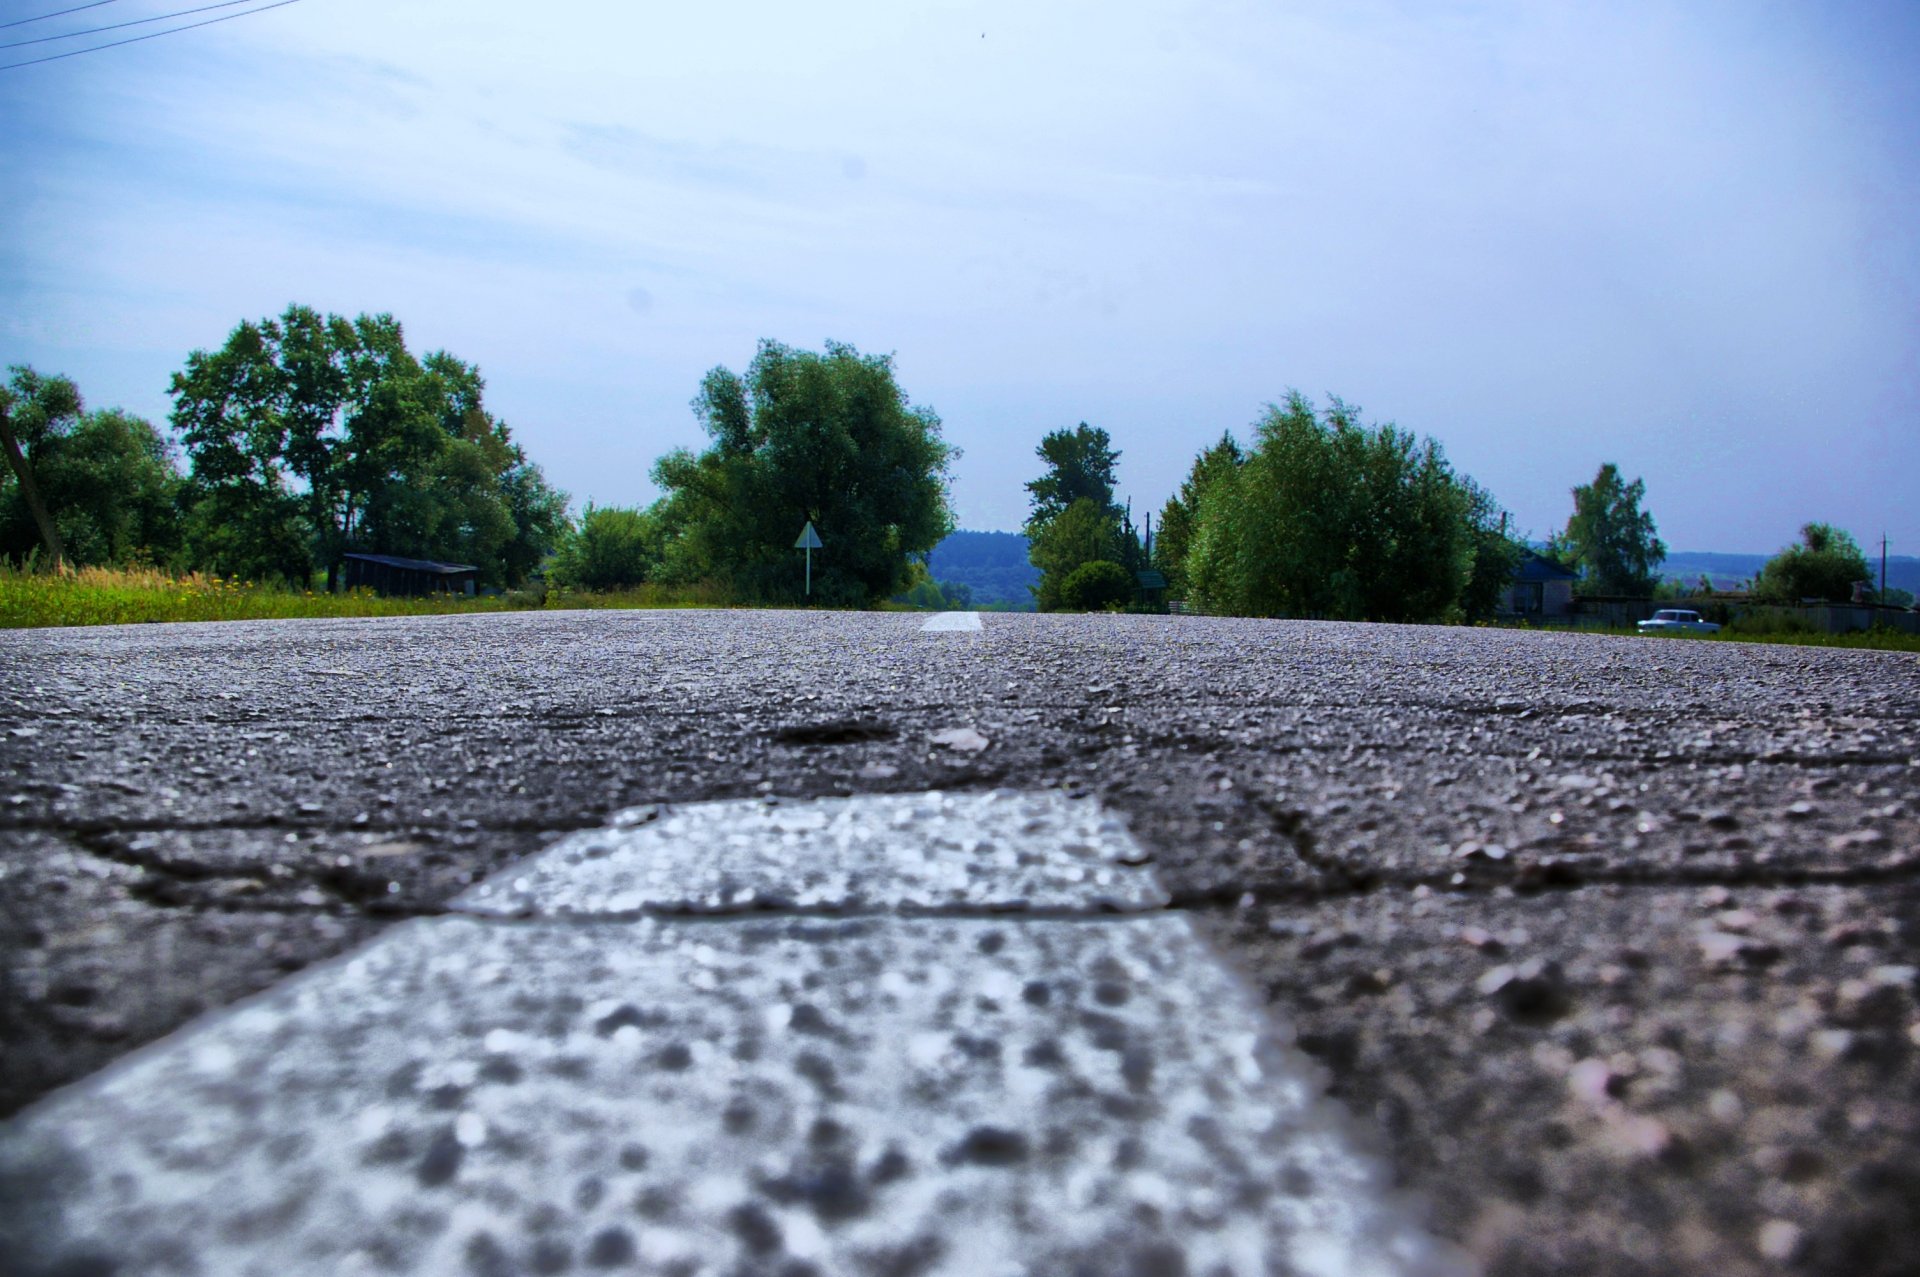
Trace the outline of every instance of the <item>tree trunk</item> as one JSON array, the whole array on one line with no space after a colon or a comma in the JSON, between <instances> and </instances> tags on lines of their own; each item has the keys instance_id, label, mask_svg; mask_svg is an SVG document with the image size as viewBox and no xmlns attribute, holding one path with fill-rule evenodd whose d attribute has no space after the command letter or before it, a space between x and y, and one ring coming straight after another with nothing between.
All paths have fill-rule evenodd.
<instances>
[{"instance_id":1,"label":"tree trunk","mask_svg":"<svg viewBox=\"0 0 1920 1277\"><path fill-rule=\"evenodd\" d=\"M4 448L9 464L21 486L23 496L52 560L53 567L58 570L64 563L64 548L55 525L40 496L31 468L16 439L5 406L0 404L0 443Z\"/></svg>"}]
</instances>

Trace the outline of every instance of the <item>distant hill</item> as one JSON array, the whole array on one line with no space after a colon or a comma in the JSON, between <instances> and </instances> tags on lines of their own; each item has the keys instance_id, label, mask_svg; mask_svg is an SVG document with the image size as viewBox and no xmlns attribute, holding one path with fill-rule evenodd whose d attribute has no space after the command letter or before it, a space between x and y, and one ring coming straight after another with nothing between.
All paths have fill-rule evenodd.
<instances>
[{"instance_id":1,"label":"distant hill","mask_svg":"<svg viewBox=\"0 0 1920 1277\"><path fill-rule=\"evenodd\" d=\"M1691 586L1704 574L1718 590L1732 589L1755 578L1771 555L1764 555L1703 552L1671 552L1661 566L1661 575ZM1887 562L1887 584L1890 588L1901 589L1920 594L1920 557L1889 555ZM1877 586L1879 573L1878 555L1868 554L1869 576Z\"/></svg>"},{"instance_id":2,"label":"distant hill","mask_svg":"<svg viewBox=\"0 0 1920 1277\"><path fill-rule=\"evenodd\" d=\"M928 569L935 580L969 586L973 607L1001 606L1013 610L1033 610L1034 602L1029 587L1038 583L1040 573L1028 562L1028 539L1020 533L956 531L931 550Z\"/></svg>"}]
</instances>

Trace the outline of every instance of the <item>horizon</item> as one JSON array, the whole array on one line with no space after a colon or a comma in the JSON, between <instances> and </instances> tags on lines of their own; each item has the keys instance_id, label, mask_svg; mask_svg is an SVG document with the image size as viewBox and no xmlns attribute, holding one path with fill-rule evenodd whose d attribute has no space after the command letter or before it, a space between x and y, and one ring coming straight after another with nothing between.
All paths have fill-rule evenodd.
<instances>
[{"instance_id":1,"label":"horizon","mask_svg":"<svg viewBox=\"0 0 1920 1277\"><path fill-rule=\"evenodd\" d=\"M829 336L896 357L902 387L946 421L958 524L1017 531L1041 435L1085 421L1108 430L1122 456L1117 496L1157 515L1198 451L1295 387L1435 439L1537 539L1559 528L1602 461L1647 482L1645 505L1668 543L1772 554L1817 519L1871 542L1920 547L1907 484L1920 471L1919 162L1909 142L1920 122L1920 14L1898 4L1653 5L1598 13L1453 5L1197 6L1177 20L1149 7L841 4L834 18L744 1L686 13L589 6L565 29L491 0L446 15L417 1L317 0L164 39L0 74L14 184L0 200L12 233L0 245L0 359L74 377L89 402L166 422L168 374L234 329L298 303L345 314L392 312L417 354L441 347L483 369L491 407L574 505L646 505L655 457L704 440L687 404L708 367L743 368L762 336L814 350Z\"/></svg>"}]
</instances>

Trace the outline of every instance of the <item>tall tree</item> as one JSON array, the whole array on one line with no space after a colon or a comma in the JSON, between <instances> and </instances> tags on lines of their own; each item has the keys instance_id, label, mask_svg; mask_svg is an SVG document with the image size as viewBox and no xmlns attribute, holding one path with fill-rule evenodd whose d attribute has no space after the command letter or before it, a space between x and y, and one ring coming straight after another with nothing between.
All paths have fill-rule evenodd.
<instances>
[{"instance_id":1,"label":"tall tree","mask_svg":"<svg viewBox=\"0 0 1920 1277\"><path fill-rule=\"evenodd\" d=\"M1163 507L1154 547L1154 564L1167 579L1169 595L1176 598L1186 598L1189 588L1186 566L1196 527L1201 501L1214 480L1236 470L1244 462L1244 454L1229 432L1223 432L1220 441L1203 451L1197 456L1187 477Z\"/></svg>"},{"instance_id":2,"label":"tall tree","mask_svg":"<svg viewBox=\"0 0 1920 1277\"><path fill-rule=\"evenodd\" d=\"M1658 536L1653 517L1640 508L1646 489L1642 479L1626 483L1614 462L1602 464L1592 483L1573 488L1574 511L1562 533L1550 540L1550 553L1583 574L1576 588L1583 593L1650 597L1659 583L1658 567L1666 556L1666 546Z\"/></svg>"},{"instance_id":3,"label":"tall tree","mask_svg":"<svg viewBox=\"0 0 1920 1277\"><path fill-rule=\"evenodd\" d=\"M1110 508L1104 508L1092 497L1082 497L1037 529L1029 548L1030 562L1041 571L1040 582L1033 588L1037 607L1046 612L1070 605L1065 586L1074 573L1089 563L1108 562L1122 569L1122 530L1115 523Z\"/></svg>"},{"instance_id":4,"label":"tall tree","mask_svg":"<svg viewBox=\"0 0 1920 1277\"><path fill-rule=\"evenodd\" d=\"M1043 573L1034 595L1042 610L1065 605L1064 578L1087 562L1104 561L1119 565L1130 582L1144 563L1144 551L1131 519L1130 503L1125 508L1115 501L1114 490L1119 452L1113 449L1107 431L1081 423L1072 430L1057 430L1045 435L1035 453L1047 465L1044 472L1026 485L1030 495L1030 514L1026 529L1030 542L1030 560ZM1102 547L1098 555L1089 559L1065 547L1089 545L1093 518L1103 526L1098 538ZM1071 516L1072 526L1058 534L1051 530Z\"/></svg>"},{"instance_id":5,"label":"tall tree","mask_svg":"<svg viewBox=\"0 0 1920 1277\"><path fill-rule=\"evenodd\" d=\"M825 546L813 556L811 598L824 604L861 605L889 597L911 584L910 559L927 554L953 527L948 491L951 460L959 454L942 437L939 417L930 408L913 405L898 384L891 356L863 355L850 345L828 342L824 353L796 350L774 341L762 341L744 376L722 367L708 372L692 405L712 441L705 451L676 450L658 460L653 478L668 494L657 507L666 578L717 580L745 599L798 602L803 596L802 572L793 543L805 523L813 523Z\"/></svg>"},{"instance_id":6,"label":"tall tree","mask_svg":"<svg viewBox=\"0 0 1920 1277\"><path fill-rule=\"evenodd\" d=\"M23 367L14 369L10 386L0 388L0 408L18 420L22 460L28 463L47 518L68 562L78 566L170 561L177 550L180 535L178 501L181 484L168 443L150 423L119 410L88 411L70 379L43 376ZM23 486L0 475L0 554L22 559L45 537Z\"/></svg>"},{"instance_id":7,"label":"tall tree","mask_svg":"<svg viewBox=\"0 0 1920 1277\"><path fill-rule=\"evenodd\" d=\"M1766 562L1755 582L1752 594L1757 601L1778 604L1792 604L1811 599L1834 602L1850 601L1855 584L1870 580L1869 568L1862 550L1850 534L1827 523L1811 522L1801 528L1801 543L1787 547Z\"/></svg>"},{"instance_id":8,"label":"tall tree","mask_svg":"<svg viewBox=\"0 0 1920 1277\"><path fill-rule=\"evenodd\" d=\"M43 378L27 366L12 366L9 386L0 387L0 440L13 480L10 491L27 514L55 569L61 567L65 558L64 543L44 498L31 454L41 441L59 431L62 423L77 417L81 409L80 393L69 378Z\"/></svg>"},{"instance_id":9,"label":"tall tree","mask_svg":"<svg viewBox=\"0 0 1920 1277\"><path fill-rule=\"evenodd\" d=\"M1473 498L1433 440L1421 440L1391 424L1366 427L1352 407L1335 398L1322 415L1301 395L1292 392L1284 404L1269 408L1243 464L1219 467L1200 495L1186 567L1194 597L1208 607L1235 614L1405 621L1458 618L1474 565Z\"/></svg>"},{"instance_id":10,"label":"tall tree","mask_svg":"<svg viewBox=\"0 0 1920 1277\"><path fill-rule=\"evenodd\" d=\"M1503 607L1525 548L1522 542L1508 533L1508 515L1489 492L1470 477L1462 475L1459 480L1467 498L1467 515L1473 552L1472 567L1461 594L1460 605L1465 619L1475 621L1490 618Z\"/></svg>"},{"instance_id":11,"label":"tall tree","mask_svg":"<svg viewBox=\"0 0 1920 1277\"><path fill-rule=\"evenodd\" d=\"M191 457L194 510L188 526L195 553L215 570L307 577L317 562L335 586L341 555L350 548L475 563L486 585L517 584L564 526L564 502L513 442L508 428L485 410L480 371L441 351L418 360L407 350L400 324L388 314L344 319L295 305L277 319L241 323L217 352L195 351L172 383L173 419Z\"/></svg>"},{"instance_id":12,"label":"tall tree","mask_svg":"<svg viewBox=\"0 0 1920 1277\"><path fill-rule=\"evenodd\" d=\"M1108 432L1082 422L1072 430L1059 429L1044 436L1036 452L1047 468L1043 474L1025 485L1030 494L1031 511L1028 524L1030 534L1083 498L1119 518L1114 496L1117 463L1121 454L1112 448Z\"/></svg>"}]
</instances>

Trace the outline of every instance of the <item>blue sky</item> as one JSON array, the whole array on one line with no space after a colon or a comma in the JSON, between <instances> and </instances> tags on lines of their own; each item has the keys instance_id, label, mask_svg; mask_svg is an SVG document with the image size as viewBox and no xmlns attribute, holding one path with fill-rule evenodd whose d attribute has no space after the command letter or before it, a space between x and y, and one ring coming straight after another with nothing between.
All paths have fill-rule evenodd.
<instances>
[{"instance_id":1,"label":"blue sky","mask_svg":"<svg viewBox=\"0 0 1920 1277\"><path fill-rule=\"evenodd\" d=\"M1920 145L1920 9L1904 4L980 3L429 4L419 0L304 0L281 10L94 55L0 73L0 359L73 375L91 401L165 419L167 378L189 351L291 303L398 315L416 350L444 348L483 367L492 404L575 504L649 501L651 460L702 437L686 405L711 365L743 366L761 336L815 348L829 338L896 355L901 383L962 449L953 495L964 527L1016 528L1041 433L1085 419L1113 433L1136 510L1159 507L1198 449L1296 387L1433 436L1538 536L1565 522L1571 489L1607 460L1646 480L1649 506L1674 549L1773 550L1813 518L1920 552ZM118 0L57 22L0 32L16 40L185 6ZM3 0L0 21L64 6Z\"/></svg>"}]
</instances>

